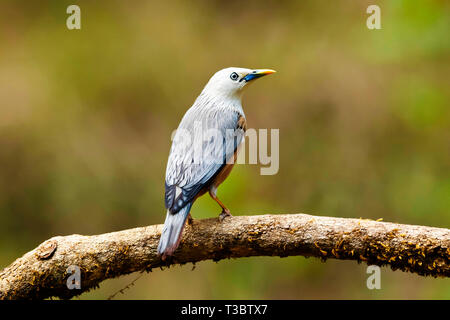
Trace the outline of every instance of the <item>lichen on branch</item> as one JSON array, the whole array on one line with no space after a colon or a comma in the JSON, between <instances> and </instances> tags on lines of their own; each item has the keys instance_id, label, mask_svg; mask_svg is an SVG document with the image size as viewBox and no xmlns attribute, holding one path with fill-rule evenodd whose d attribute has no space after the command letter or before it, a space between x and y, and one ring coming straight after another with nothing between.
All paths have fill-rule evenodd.
<instances>
[{"instance_id":1,"label":"lichen on branch","mask_svg":"<svg viewBox=\"0 0 450 320\"><path fill-rule=\"evenodd\" d=\"M388 265L395 270L407 271L423 276L450 277L450 229L398 224L371 220L315 216L303 214L284 215L240 216L229 217L220 223L218 218L196 220L185 228L181 243L171 260L162 261L157 254L157 246L163 225L157 225L92 236L73 235L53 237L15 261L0 272L0 299L43 299L51 297L70 298L97 287L104 280L139 271L149 271L157 267L207 260L218 261L222 259L256 256L311 256L320 258L325 261L329 258L351 260L379 266ZM81 289L68 289L67 280L71 274L68 270L68 266L78 266L81 273Z\"/></svg>"}]
</instances>

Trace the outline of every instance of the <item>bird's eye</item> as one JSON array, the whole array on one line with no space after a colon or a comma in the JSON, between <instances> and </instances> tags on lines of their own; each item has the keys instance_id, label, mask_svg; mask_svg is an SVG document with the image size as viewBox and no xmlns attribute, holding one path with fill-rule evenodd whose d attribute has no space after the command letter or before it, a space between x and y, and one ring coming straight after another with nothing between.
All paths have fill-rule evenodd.
<instances>
[{"instance_id":1,"label":"bird's eye","mask_svg":"<svg viewBox=\"0 0 450 320\"><path fill-rule=\"evenodd\" d=\"M234 81L236 81L239 77L237 73L235 72L233 72L230 76L230 78Z\"/></svg>"}]
</instances>

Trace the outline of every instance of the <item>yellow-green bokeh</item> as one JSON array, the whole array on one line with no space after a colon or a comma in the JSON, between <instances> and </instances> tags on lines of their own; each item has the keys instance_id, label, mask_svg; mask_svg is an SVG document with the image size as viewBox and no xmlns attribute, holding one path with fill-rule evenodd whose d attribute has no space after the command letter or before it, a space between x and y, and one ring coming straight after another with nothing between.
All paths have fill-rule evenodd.
<instances>
[{"instance_id":1,"label":"yellow-green bokeh","mask_svg":"<svg viewBox=\"0 0 450 320\"><path fill-rule=\"evenodd\" d=\"M163 222L165 213L163 197L165 168L170 145L170 135L211 75L219 69L230 66L276 69L277 73L253 84L244 97L244 107L250 128L275 128L280 130L280 170L276 176L260 176L258 165L238 165L217 193L235 215L301 212L318 215L366 218L450 228L450 80L450 7L446 1L278 1L13 1L0 2L0 249L0 269L51 236L73 234L96 234ZM302 257L278 258L263 257L199 263L193 271L191 265L151 273L140 278L120 299L210 298L214 299L397 298L450 299L449 279L435 279L382 269L382 289L371 291L366 288L366 266L354 262L308 259ZM138 275L133 275L103 282L101 288L79 297L83 299L105 298L125 286ZM195 219L219 215L219 207L206 196L196 202L192 210ZM82 30L66 29L66 7L74 2L81 7ZM368 4L377 4L381 7L382 30L369 30L366 26Z\"/></svg>"}]
</instances>

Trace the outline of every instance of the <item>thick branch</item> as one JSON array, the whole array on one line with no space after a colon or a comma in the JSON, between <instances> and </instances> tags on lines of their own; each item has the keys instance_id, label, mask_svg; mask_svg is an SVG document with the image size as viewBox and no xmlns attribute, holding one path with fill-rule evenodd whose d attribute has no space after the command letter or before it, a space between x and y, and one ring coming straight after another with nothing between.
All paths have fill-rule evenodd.
<instances>
[{"instance_id":1,"label":"thick branch","mask_svg":"<svg viewBox=\"0 0 450 320\"><path fill-rule=\"evenodd\" d=\"M358 219L323 217L300 214L289 215L239 216L227 218L222 222L215 218L194 221L192 225L186 226L180 247L170 262L161 261L156 252L162 225L149 226L94 236L71 235L54 237L44 242L37 248L27 253L0 272L0 299L41 299L54 296L64 298L69 298L96 287L103 280L135 272L173 264L181 264L211 259L217 261L226 258L234 258L254 256L278 256L282 257L298 255L319 257L325 260L329 258L363 261L368 264L389 265L393 268L424 275L450 277L450 229L397 224ZM81 289L68 289L66 283L70 273L66 270L71 264L81 268Z\"/></svg>"}]
</instances>

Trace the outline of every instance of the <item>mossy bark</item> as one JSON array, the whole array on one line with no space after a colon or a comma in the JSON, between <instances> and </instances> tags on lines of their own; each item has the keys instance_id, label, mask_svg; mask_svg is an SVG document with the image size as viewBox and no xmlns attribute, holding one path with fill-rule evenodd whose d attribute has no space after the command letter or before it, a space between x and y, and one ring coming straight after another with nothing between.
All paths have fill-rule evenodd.
<instances>
[{"instance_id":1,"label":"mossy bark","mask_svg":"<svg viewBox=\"0 0 450 320\"><path fill-rule=\"evenodd\" d=\"M42 299L50 297L70 298L97 287L101 281L138 271L150 271L154 268L174 264L181 264L211 259L217 261L223 259L256 256L278 256L282 257L300 255L317 257L325 260L329 258L362 261L370 265L389 265L392 269L412 272L423 276L450 277L450 229L398 224L370 220L314 216L302 214L286 215L240 216L229 217L221 222L216 218L196 220L185 228L180 246L170 260L162 262L156 250L163 225L150 226L93 236L74 235L53 237L15 261L0 272L0 299ZM79 267L81 272L81 289L68 289L67 280L71 274L67 268L73 265Z\"/></svg>"}]
</instances>

